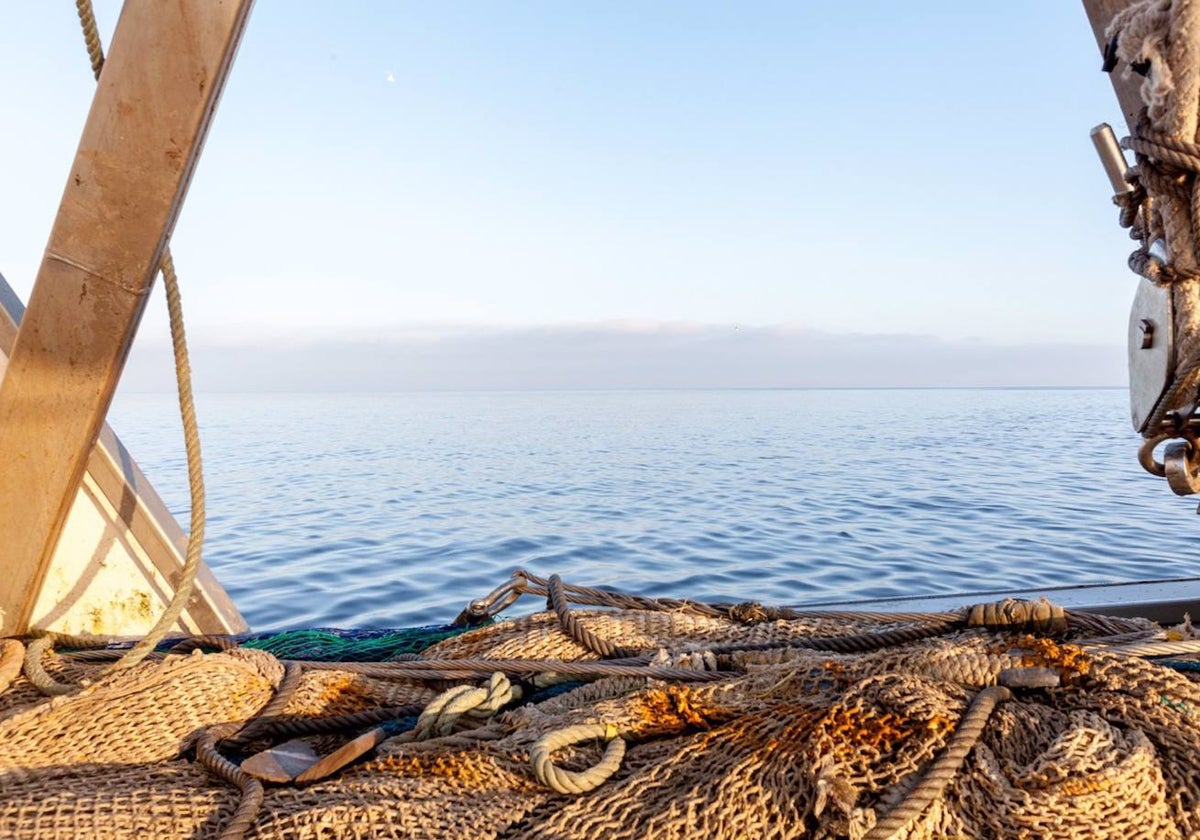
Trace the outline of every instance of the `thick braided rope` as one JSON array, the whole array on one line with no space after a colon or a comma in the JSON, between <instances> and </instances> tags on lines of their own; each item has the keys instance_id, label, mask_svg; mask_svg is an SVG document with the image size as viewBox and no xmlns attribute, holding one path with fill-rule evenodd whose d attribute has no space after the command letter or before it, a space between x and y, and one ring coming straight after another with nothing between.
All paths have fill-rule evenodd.
<instances>
[{"instance_id":1,"label":"thick braided rope","mask_svg":"<svg viewBox=\"0 0 1200 840\"><path fill-rule=\"evenodd\" d=\"M292 699L301 683L303 675L303 668L299 663L290 662L285 665L284 676L272 698L253 719L249 721L235 734L221 743L225 747L232 750L239 750L261 735L271 721L279 717Z\"/></svg>"},{"instance_id":2,"label":"thick braided rope","mask_svg":"<svg viewBox=\"0 0 1200 840\"><path fill-rule=\"evenodd\" d=\"M996 706L1012 697L1010 690L1001 686L991 686L979 692L965 713L942 755L937 758L908 795L865 835L864 840L888 840L897 836L933 802L941 795L960 769L967 756L974 747Z\"/></svg>"},{"instance_id":3,"label":"thick braided rope","mask_svg":"<svg viewBox=\"0 0 1200 840\"><path fill-rule=\"evenodd\" d=\"M623 592L573 585L564 581L561 586L568 602L577 605L611 607L619 609L690 613L717 618L727 618L745 623L780 620L817 619L886 622L941 622L962 619L962 612L906 612L892 613L875 611L810 609L799 607L766 607L756 602L728 603L721 602L709 603L685 599L653 598ZM490 603L492 598L508 607L523 593L549 598L549 581L519 568L513 573L511 581L493 591L483 602Z\"/></svg>"},{"instance_id":4,"label":"thick braided rope","mask_svg":"<svg viewBox=\"0 0 1200 840\"><path fill-rule=\"evenodd\" d=\"M521 696L520 689L513 686L502 672L494 672L486 687L458 686L451 688L434 698L420 715L413 731L415 739L420 740L451 734L457 725L466 717L476 722L485 719Z\"/></svg>"},{"instance_id":5,"label":"thick braided rope","mask_svg":"<svg viewBox=\"0 0 1200 840\"><path fill-rule=\"evenodd\" d=\"M27 644L24 654L23 667L25 676L36 689L49 696L61 696L78 690L83 687L77 684L60 682L51 677L42 665L42 658L46 651L53 650L57 644L84 649L105 646L108 640L102 637L75 636L50 632L41 632Z\"/></svg>"},{"instance_id":6,"label":"thick braided rope","mask_svg":"<svg viewBox=\"0 0 1200 840\"><path fill-rule=\"evenodd\" d=\"M605 659L624 658L637 655L638 652L622 647L600 637L584 626L572 612L566 596L561 578L556 574L549 577L547 587L549 608L555 612L561 628L573 640L586 649Z\"/></svg>"},{"instance_id":7,"label":"thick braided rope","mask_svg":"<svg viewBox=\"0 0 1200 840\"><path fill-rule=\"evenodd\" d=\"M200 441L191 385L191 371L186 342L178 281L170 251L164 250L160 266L166 291L175 361L179 403L183 425L191 501L190 528L184 564L176 582L175 592L169 604L152 629L111 670L116 671L135 665L152 652L159 641L169 633L186 608L192 594L202 558L202 550L205 532L205 492Z\"/></svg>"},{"instance_id":8,"label":"thick braided rope","mask_svg":"<svg viewBox=\"0 0 1200 840\"><path fill-rule=\"evenodd\" d=\"M223 735L232 733L238 724L221 724L201 732L195 748L197 762L218 777L239 789L241 797L232 819L223 827L218 835L219 840L242 840L256 819L264 798L263 786L259 780L247 774L217 751L216 743Z\"/></svg>"},{"instance_id":9,"label":"thick braided rope","mask_svg":"<svg viewBox=\"0 0 1200 840\"><path fill-rule=\"evenodd\" d=\"M535 777L543 784L559 793L575 795L593 790L609 778L619 769L626 750L626 744L612 724L582 724L550 732L538 739L530 750L530 760ZM600 761L592 767L581 771L570 771L556 766L551 759L552 753L563 747L598 739L607 740L606 749Z\"/></svg>"},{"instance_id":10,"label":"thick braided rope","mask_svg":"<svg viewBox=\"0 0 1200 840\"><path fill-rule=\"evenodd\" d=\"M684 599L653 598L563 583L563 589L570 602L581 605L610 607L624 609L675 612L687 612L714 617L725 617L724 611L708 604ZM536 576L524 570L519 570L512 575L517 582L514 588L518 591L549 598L549 581Z\"/></svg>"},{"instance_id":11,"label":"thick braided rope","mask_svg":"<svg viewBox=\"0 0 1200 840\"><path fill-rule=\"evenodd\" d=\"M31 684L44 694L50 696L61 696L78 690L81 686L57 681L47 673L42 665L41 660L44 653L53 648L53 637L47 633L33 640L25 647L24 662L24 674Z\"/></svg>"},{"instance_id":12,"label":"thick braided rope","mask_svg":"<svg viewBox=\"0 0 1200 840\"><path fill-rule=\"evenodd\" d=\"M1139 202L1143 220L1137 231L1142 247L1130 257L1130 268L1158 285L1169 285L1175 309L1175 358L1171 386L1151 412L1144 434L1149 439L1161 433L1167 414L1191 403L1200 387L1200 288L1200 146L1196 145L1200 108L1200 46L1194 37L1200 22L1200 7L1197 3L1144 0L1130 4L1115 16L1104 33L1116 46L1117 54L1130 68L1140 62L1148 68L1139 91L1146 108L1125 145L1137 153L1137 193L1143 186L1149 200ZM1159 238L1166 242L1170 263L1165 263L1149 253L1151 245ZM1133 221L1132 202L1122 209L1122 224Z\"/></svg>"},{"instance_id":13,"label":"thick braided rope","mask_svg":"<svg viewBox=\"0 0 1200 840\"><path fill-rule=\"evenodd\" d=\"M1200 147L1195 143L1148 129L1143 128L1138 134L1127 139L1124 145L1131 150L1179 168L1193 172L1200 172Z\"/></svg>"},{"instance_id":14,"label":"thick braided rope","mask_svg":"<svg viewBox=\"0 0 1200 840\"><path fill-rule=\"evenodd\" d=\"M1001 601L975 605L968 610L966 620L968 626L993 629L1021 629L1042 633L1062 632L1068 628L1067 614L1063 608L1050 602L1045 598L1035 601L1026 601L1009 598Z\"/></svg>"},{"instance_id":15,"label":"thick braided rope","mask_svg":"<svg viewBox=\"0 0 1200 840\"><path fill-rule=\"evenodd\" d=\"M184 431L191 502L190 528L184 564L175 583L175 592L165 611L144 638L111 667L110 672L120 671L141 662L173 627L186 608L192 594L201 562L205 527L205 496L199 435L192 393L191 376L177 275L169 248L165 248L160 263L166 293L173 346L180 407ZM94 76L98 81L105 61L91 0L75 0L78 14Z\"/></svg>"},{"instance_id":16,"label":"thick braided rope","mask_svg":"<svg viewBox=\"0 0 1200 840\"><path fill-rule=\"evenodd\" d=\"M98 80L103 66L104 60L103 48L99 37L97 25L91 0L76 0L76 5L87 50L94 76Z\"/></svg>"}]
</instances>

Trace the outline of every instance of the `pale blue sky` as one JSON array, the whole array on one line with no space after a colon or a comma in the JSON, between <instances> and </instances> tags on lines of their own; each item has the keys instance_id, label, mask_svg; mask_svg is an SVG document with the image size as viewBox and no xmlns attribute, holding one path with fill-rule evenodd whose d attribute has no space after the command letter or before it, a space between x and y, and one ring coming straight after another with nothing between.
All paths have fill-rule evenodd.
<instances>
[{"instance_id":1,"label":"pale blue sky","mask_svg":"<svg viewBox=\"0 0 1200 840\"><path fill-rule=\"evenodd\" d=\"M1087 139L1091 125L1119 117L1080 3L1065 0L1013 2L524 2L306 2L259 0L174 239L191 334L201 345L383 340L412 325L516 329L622 323L624 329L656 330L663 323L847 333L921 335L956 343L1121 345L1135 281L1123 265L1132 244L1116 226L1108 187ZM70 0L5 0L0 15L0 101L9 120L0 136L0 272L27 298L90 99L92 82ZM138 345L165 344L166 328L156 294ZM97 1L103 31L111 32L119 3ZM1103 373L1080 370L1081 381L1111 378L1111 353Z\"/></svg>"}]
</instances>

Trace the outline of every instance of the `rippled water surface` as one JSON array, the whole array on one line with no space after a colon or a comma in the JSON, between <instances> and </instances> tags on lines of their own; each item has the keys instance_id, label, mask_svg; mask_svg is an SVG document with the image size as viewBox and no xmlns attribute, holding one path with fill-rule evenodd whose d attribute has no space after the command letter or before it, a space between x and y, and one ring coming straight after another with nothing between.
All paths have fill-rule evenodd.
<instances>
[{"instance_id":1,"label":"rippled water surface","mask_svg":"<svg viewBox=\"0 0 1200 840\"><path fill-rule=\"evenodd\" d=\"M645 594L794 603L823 599L940 593L997 587L1121 581L1200 574L1194 539L1200 531L1194 500L1178 499L1137 467L1124 390L887 390L883 391L678 391L319 395L208 395L199 400L208 490L208 562L256 630L303 626L396 626L447 621L519 567L589 585L607 584ZM122 395L111 422L180 520L187 522L188 498L182 440L172 395Z\"/></svg>"}]
</instances>

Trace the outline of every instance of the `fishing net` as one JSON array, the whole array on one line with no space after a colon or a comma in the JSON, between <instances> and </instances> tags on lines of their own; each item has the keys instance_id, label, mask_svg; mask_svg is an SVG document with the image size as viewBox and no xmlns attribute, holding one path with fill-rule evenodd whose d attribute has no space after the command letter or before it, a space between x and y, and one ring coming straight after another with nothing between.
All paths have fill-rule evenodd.
<instances>
[{"instance_id":1,"label":"fishing net","mask_svg":"<svg viewBox=\"0 0 1200 840\"><path fill-rule=\"evenodd\" d=\"M161 653L126 672L106 672L117 651L44 650L39 664L54 680L77 683L70 693L46 699L23 669L0 695L0 836L13 838L100 837L478 837L482 838L801 837L1184 837L1200 835L1200 688L1182 671L1141 658L1169 647L1173 664L1190 663L1191 641L1172 641L1148 622L1069 614L1046 605L1012 603L936 615L805 614L750 605L709 605L641 599L522 576L518 588L550 598L550 610L469 630L442 628L367 633L376 640L397 634L378 661L303 661L245 645L220 652ZM286 779L261 781L244 769L291 749L312 757ZM354 634L311 630L274 649L293 653L352 640ZM425 640L419 655L396 659L398 638ZM360 757L339 758L363 738L373 739Z\"/></svg>"},{"instance_id":2,"label":"fishing net","mask_svg":"<svg viewBox=\"0 0 1200 840\"><path fill-rule=\"evenodd\" d=\"M282 659L355 662L383 662L408 654L416 654L437 642L465 632L466 627L444 626L428 626L415 628L372 630L349 630L334 628L304 629L274 633L255 634L239 638L240 646L267 651Z\"/></svg>"}]
</instances>

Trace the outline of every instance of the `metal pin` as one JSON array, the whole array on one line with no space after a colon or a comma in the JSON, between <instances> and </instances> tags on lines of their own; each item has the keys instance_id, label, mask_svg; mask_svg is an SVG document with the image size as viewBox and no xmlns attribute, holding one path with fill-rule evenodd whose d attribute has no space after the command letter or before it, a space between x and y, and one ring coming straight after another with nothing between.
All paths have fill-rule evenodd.
<instances>
[{"instance_id":1,"label":"metal pin","mask_svg":"<svg viewBox=\"0 0 1200 840\"><path fill-rule=\"evenodd\" d=\"M1111 126L1105 122L1091 129L1090 136L1116 196L1133 191L1133 187L1128 182L1125 177L1128 170L1128 164Z\"/></svg>"}]
</instances>

